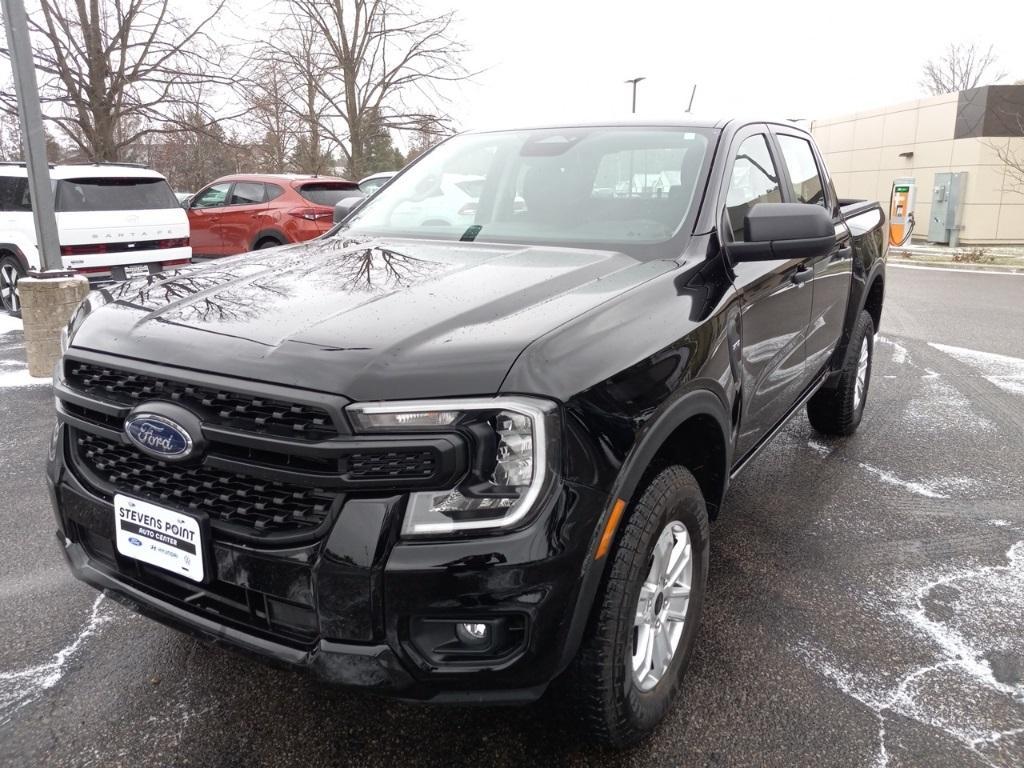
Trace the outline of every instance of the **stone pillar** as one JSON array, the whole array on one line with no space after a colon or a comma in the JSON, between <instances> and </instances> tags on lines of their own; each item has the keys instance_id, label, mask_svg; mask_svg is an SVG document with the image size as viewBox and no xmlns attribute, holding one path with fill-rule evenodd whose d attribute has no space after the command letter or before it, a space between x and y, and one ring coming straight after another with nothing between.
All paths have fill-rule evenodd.
<instances>
[{"instance_id":1,"label":"stone pillar","mask_svg":"<svg viewBox=\"0 0 1024 768\"><path fill-rule=\"evenodd\" d=\"M20 299L24 330L27 361L30 375L34 377L51 377L56 362L60 355L60 335L79 303L89 292L89 281L83 276L78 276L40 279L29 277L20 278L17 285Z\"/></svg>"}]
</instances>

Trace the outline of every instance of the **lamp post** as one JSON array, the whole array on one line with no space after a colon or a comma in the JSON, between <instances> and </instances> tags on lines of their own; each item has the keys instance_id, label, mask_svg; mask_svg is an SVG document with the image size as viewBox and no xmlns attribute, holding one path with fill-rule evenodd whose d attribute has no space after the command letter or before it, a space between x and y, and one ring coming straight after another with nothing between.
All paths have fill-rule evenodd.
<instances>
[{"instance_id":1,"label":"lamp post","mask_svg":"<svg viewBox=\"0 0 1024 768\"><path fill-rule=\"evenodd\" d=\"M29 374L34 377L50 377L61 354L60 335L76 307L89 291L89 284L85 277L64 271L54 210L54 194L50 180L40 102L24 0L0 0L15 86L28 184L35 226L39 268L29 270L27 276L19 278L12 288L19 294L24 328L26 356Z\"/></svg>"},{"instance_id":2,"label":"lamp post","mask_svg":"<svg viewBox=\"0 0 1024 768\"><path fill-rule=\"evenodd\" d=\"M23 0L0 0L17 98L17 106L36 232L36 240L39 253L40 271L63 271L54 210L54 199L50 181L46 152L46 143L26 12Z\"/></svg>"},{"instance_id":3,"label":"lamp post","mask_svg":"<svg viewBox=\"0 0 1024 768\"><path fill-rule=\"evenodd\" d=\"M643 76L625 80L625 84L632 84L632 113L636 114L636 106L637 84L641 81L647 79Z\"/></svg>"}]
</instances>

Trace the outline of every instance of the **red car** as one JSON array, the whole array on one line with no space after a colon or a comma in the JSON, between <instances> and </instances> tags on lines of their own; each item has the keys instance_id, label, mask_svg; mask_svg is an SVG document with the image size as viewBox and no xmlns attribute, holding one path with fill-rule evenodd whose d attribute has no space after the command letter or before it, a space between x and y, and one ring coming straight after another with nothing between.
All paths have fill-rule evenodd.
<instances>
[{"instance_id":1,"label":"red car","mask_svg":"<svg viewBox=\"0 0 1024 768\"><path fill-rule=\"evenodd\" d=\"M197 256L224 256L311 239L324 233L332 226L333 206L342 198L359 194L358 183L334 177L280 174L239 174L218 179L191 197L187 205L193 254Z\"/></svg>"}]
</instances>

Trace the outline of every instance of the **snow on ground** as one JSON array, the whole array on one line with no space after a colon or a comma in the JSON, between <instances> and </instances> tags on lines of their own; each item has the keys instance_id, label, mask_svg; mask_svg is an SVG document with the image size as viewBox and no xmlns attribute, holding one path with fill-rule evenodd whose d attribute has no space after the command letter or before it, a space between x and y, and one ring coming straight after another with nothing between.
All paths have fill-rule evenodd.
<instances>
[{"instance_id":1,"label":"snow on ground","mask_svg":"<svg viewBox=\"0 0 1024 768\"><path fill-rule=\"evenodd\" d=\"M21 319L13 317L5 312L0 311L0 336L4 335L11 332L23 330L23 325Z\"/></svg>"},{"instance_id":2,"label":"snow on ground","mask_svg":"<svg viewBox=\"0 0 1024 768\"><path fill-rule=\"evenodd\" d=\"M930 347L949 355L977 371L991 383L1013 394L1024 394L1024 359L942 344L929 343Z\"/></svg>"},{"instance_id":3,"label":"snow on ground","mask_svg":"<svg viewBox=\"0 0 1024 768\"><path fill-rule=\"evenodd\" d=\"M895 631L915 636L929 652L925 662L907 669L895 680L872 674L872 670L844 665L831 651L804 643L796 651L843 692L871 710L878 719L879 729L874 765L889 766L894 746L885 726L904 717L938 730L976 756L983 765L1007 765L1009 744L1024 734L1024 707L1006 707L1001 721L993 723L987 714L992 708L976 706L982 701L1024 702L1024 682L1008 659L1017 658L1024 649L1024 639L1012 628L1024 599L1024 541L1018 541L1007 551L1003 565L970 565L952 564L936 572L905 574L891 595L892 601L870 599ZM895 610L879 607L887 604L896 606Z\"/></svg>"}]
</instances>

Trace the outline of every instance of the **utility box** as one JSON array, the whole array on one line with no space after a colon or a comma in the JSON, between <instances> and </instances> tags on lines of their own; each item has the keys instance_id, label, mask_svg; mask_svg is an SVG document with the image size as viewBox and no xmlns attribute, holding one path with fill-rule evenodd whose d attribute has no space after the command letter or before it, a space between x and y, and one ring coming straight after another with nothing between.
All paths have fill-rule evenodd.
<instances>
[{"instance_id":1,"label":"utility box","mask_svg":"<svg viewBox=\"0 0 1024 768\"><path fill-rule=\"evenodd\" d=\"M967 172L950 173L935 173L933 187L927 240L932 243L949 244L955 247L959 244L960 216L967 179Z\"/></svg>"}]
</instances>

